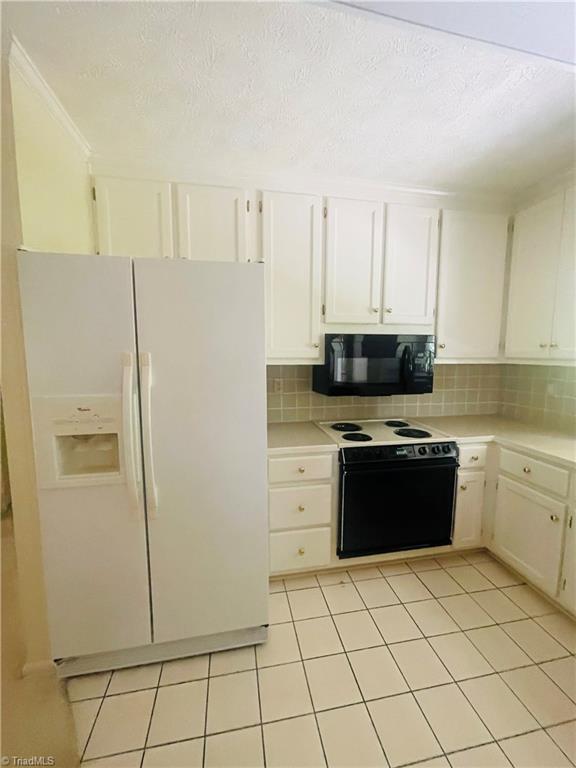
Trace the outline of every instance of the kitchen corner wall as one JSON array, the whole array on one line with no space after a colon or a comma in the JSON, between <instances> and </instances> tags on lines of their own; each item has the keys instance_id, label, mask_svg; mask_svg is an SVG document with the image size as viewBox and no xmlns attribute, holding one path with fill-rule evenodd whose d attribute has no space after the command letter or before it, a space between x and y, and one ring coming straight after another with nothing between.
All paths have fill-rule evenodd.
<instances>
[{"instance_id":1,"label":"kitchen corner wall","mask_svg":"<svg viewBox=\"0 0 576 768\"><path fill-rule=\"evenodd\" d=\"M501 395L501 379L502 365L436 365L433 394L379 397L330 397L312 392L312 366L267 366L268 399L268 422L276 422L319 420L356 419L381 417L495 414L499 411Z\"/></svg>"},{"instance_id":2,"label":"kitchen corner wall","mask_svg":"<svg viewBox=\"0 0 576 768\"><path fill-rule=\"evenodd\" d=\"M522 365L502 365L502 385L500 413L504 416L540 425L550 429L576 432L576 367Z\"/></svg>"}]
</instances>

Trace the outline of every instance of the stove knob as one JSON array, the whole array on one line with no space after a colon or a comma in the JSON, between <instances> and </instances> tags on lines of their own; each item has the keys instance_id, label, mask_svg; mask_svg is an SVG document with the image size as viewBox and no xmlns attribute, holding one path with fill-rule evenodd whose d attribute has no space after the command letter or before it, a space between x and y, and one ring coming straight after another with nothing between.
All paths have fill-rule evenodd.
<instances>
[{"instance_id":1,"label":"stove knob","mask_svg":"<svg viewBox=\"0 0 576 768\"><path fill-rule=\"evenodd\" d=\"M442 446L442 451L446 454L450 453L451 449L450 445L446 444Z\"/></svg>"},{"instance_id":2,"label":"stove knob","mask_svg":"<svg viewBox=\"0 0 576 768\"><path fill-rule=\"evenodd\" d=\"M441 446L439 445L433 445L431 449L434 454L439 454L441 451Z\"/></svg>"},{"instance_id":3,"label":"stove knob","mask_svg":"<svg viewBox=\"0 0 576 768\"><path fill-rule=\"evenodd\" d=\"M418 453L421 455L425 455L427 452L427 450L425 446L420 446L418 449Z\"/></svg>"}]
</instances>

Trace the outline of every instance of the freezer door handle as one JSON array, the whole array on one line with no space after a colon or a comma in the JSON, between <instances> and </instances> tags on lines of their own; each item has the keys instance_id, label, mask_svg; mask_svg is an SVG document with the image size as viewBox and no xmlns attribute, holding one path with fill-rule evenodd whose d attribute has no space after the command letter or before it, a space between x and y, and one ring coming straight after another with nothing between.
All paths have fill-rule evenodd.
<instances>
[{"instance_id":1,"label":"freezer door handle","mask_svg":"<svg viewBox=\"0 0 576 768\"><path fill-rule=\"evenodd\" d=\"M146 492L146 503L148 514L152 519L158 516L158 499L154 468L151 420L152 369L151 353L142 352L140 358L142 429L142 435Z\"/></svg>"},{"instance_id":2,"label":"freezer door handle","mask_svg":"<svg viewBox=\"0 0 576 768\"><path fill-rule=\"evenodd\" d=\"M135 513L139 513L139 501L134 448L133 396L134 376L134 358L132 352L124 352L123 357L122 400L122 417L123 433L122 440L124 452L124 467L127 484L130 506Z\"/></svg>"}]
</instances>

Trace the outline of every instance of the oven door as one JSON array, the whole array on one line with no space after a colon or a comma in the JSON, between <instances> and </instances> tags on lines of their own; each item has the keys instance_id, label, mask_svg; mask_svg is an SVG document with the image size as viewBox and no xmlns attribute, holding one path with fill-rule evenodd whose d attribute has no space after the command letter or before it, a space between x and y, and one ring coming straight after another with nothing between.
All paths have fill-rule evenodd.
<instances>
[{"instance_id":1,"label":"oven door","mask_svg":"<svg viewBox=\"0 0 576 768\"><path fill-rule=\"evenodd\" d=\"M456 479L458 464L454 459L388 462L341 465L338 556L343 558L451 544L452 537Z\"/></svg>"}]
</instances>

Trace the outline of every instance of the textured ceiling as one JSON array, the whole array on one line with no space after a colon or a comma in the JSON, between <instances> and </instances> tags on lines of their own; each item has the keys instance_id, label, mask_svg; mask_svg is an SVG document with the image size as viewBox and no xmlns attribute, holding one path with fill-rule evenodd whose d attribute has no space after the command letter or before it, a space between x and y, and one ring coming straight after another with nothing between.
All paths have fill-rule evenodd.
<instances>
[{"instance_id":1,"label":"textured ceiling","mask_svg":"<svg viewBox=\"0 0 576 768\"><path fill-rule=\"evenodd\" d=\"M263 3L18 2L6 4L12 29L98 155L109 163L155 166L180 177L210 173L241 174L286 172L360 178L389 183L467 191L511 193L561 171L573 162L574 116L574 73L544 60L392 21L333 4Z\"/></svg>"}]
</instances>

